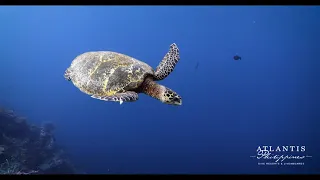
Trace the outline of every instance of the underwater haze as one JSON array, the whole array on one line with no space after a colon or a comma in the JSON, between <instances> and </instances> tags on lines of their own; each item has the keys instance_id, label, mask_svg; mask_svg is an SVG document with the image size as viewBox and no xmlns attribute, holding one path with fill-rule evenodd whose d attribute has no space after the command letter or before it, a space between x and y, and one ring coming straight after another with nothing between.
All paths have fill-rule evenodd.
<instances>
[{"instance_id":1,"label":"underwater haze","mask_svg":"<svg viewBox=\"0 0 320 180\"><path fill-rule=\"evenodd\" d=\"M146 173L167 174L204 174L315 173L320 173L320 131L319 93L320 89L319 72L320 6L110 6L2 6L0 10L1 29L0 34L1 74L0 79L1 105L11 108L27 117L28 121L38 124L44 121L52 121L56 127L55 135L57 142L65 147L75 165L85 173L132 174ZM127 103L108 102L95 99L83 93L70 82L64 79L64 73L76 56L89 51L113 51L122 53L143 61L156 68L168 50L171 43L176 43L180 51L180 60L172 73L165 79L158 82L180 94L184 103L180 106L168 105L144 94L139 94L139 101ZM259 148L264 146L271 152L282 155L306 156L302 159L287 159L278 163L293 163L285 165L267 163L276 163L275 159L259 159ZM283 146L299 146L301 150L284 151ZM235 55L241 56L241 60L234 60ZM278 147L282 148L280 152L272 152ZM302 145L306 151L301 151Z\"/></svg>"}]
</instances>

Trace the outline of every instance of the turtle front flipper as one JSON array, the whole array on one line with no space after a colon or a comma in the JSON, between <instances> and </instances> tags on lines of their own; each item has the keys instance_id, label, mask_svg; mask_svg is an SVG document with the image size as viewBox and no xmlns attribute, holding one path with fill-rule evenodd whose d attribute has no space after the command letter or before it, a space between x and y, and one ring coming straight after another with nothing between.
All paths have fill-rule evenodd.
<instances>
[{"instance_id":1,"label":"turtle front flipper","mask_svg":"<svg viewBox=\"0 0 320 180\"><path fill-rule=\"evenodd\" d=\"M121 105L124 102L132 102L138 100L138 94L136 92L130 91L126 91L128 92L121 93L117 93L113 95L109 96L101 96L93 95L90 97L101 100L108 101L120 102Z\"/></svg>"},{"instance_id":2,"label":"turtle front flipper","mask_svg":"<svg viewBox=\"0 0 320 180\"><path fill-rule=\"evenodd\" d=\"M162 61L160 63L156 69L155 74L155 79L160 80L161 80L167 77L174 69L176 65L180 58L179 51L179 49L175 43L174 43L170 45L170 48L168 52L164 57Z\"/></svg>"}]
</instances>

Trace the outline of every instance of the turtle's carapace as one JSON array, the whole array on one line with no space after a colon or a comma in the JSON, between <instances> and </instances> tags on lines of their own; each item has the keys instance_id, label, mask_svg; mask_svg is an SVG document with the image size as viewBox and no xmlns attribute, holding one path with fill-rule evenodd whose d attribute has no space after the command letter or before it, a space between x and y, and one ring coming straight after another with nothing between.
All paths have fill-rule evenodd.
<instances>
[{"instance_id":1,"label":"turtle's carapace","mask_svg":"<svg viewBox=\"0 0 320 180\"><path fill-rule=\"evenodd\" d=\"M241 60L241 57L237 55L236 55L232 58L235 60Z\"/></svg>"}]
</instances>

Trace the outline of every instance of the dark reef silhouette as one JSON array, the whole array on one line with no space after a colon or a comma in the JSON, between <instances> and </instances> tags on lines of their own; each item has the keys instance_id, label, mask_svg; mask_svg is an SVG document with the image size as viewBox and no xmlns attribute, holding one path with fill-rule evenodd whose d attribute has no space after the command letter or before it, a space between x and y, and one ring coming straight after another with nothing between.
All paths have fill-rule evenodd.
<instances>
[{"instance_id":1,"label":"dark reef silhouette","mask_svg":"<svg viewBox=\"0 0 320 180\"><path fill-rule=\"evenodd\" d=\"M0 108L0 174L75 174L76 170L70 161L65 151L55 141L53 133L54 129L54 125L50 122L44 123L39 127L28 123L26 118L16 115L14 111L3 108Z\"/></svg>"}]
</instances>

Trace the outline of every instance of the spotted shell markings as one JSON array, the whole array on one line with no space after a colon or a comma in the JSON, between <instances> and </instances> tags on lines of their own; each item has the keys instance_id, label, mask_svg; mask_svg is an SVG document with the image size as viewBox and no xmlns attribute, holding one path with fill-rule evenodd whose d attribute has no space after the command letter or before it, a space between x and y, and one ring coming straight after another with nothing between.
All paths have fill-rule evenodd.
<instances>
[{"instance_id":1,"label":"spotted shell markings","mask_svg":"<svg viewBox=\"0 0 320 180\"><path fill-rule=\"evenodd\" d=\"M128 64L122 65L124 64L120 64L111 69L108 78L105 79L103 86L104 95L110 96L116 93L119 93L138 88L143 81L146 75L145 71L141 66L134 64Z\"/></svg>"},{"instance_id":2,"label":"spotted shell markings","mask_svg":"<svg viewBox=\"0 0 320 180\"><path fill-rule=\"evenodd\" d=\"M125 85L125 83L119 81L118 84L113 85L111 86L107 84L109 84L109 80L113 77L115 72L120 68L129 66L132 62L128 61L125 61L121 60L119 56L113 56L113 53L107 55L103 54L99 56L99 61L96 66L89 75L89 80L88 85L84 88L89 91L91 91L90 94L93 94L101 96L105 96L105 95L109 96L121 91Z\"/></svg>"},{"instance_id":3,"label":"spotted shell markings","mask_svg":"<svg viewBox=\"0 0 320 180\"><path fill-rule=\"evenodd\" d=\"M88 52L81 55L76 58L72 63L71 68L74 73L73 73L72 81L81 91L90 95L103 96L108 96L123 92L134 89L139 87L147 74L153 75L154 73L153 69L147 64L129 56L114 52L106 51L99 51L97 52Z\"/></svg>"},{"instance_id":4,"label":"spotted shell markings","mask_svg":"<svg viewBox=\"0 0 320 180\"><path fill-rule=\"evenodd\" d=\"M99 60L98 62L99 57L93 52L87 52L76 57L74 61L71 64L70 68L72 72L72 78L71 78L74 85L79 88L82 92L89 94L93 94L92 89L86 88L92 81L88 75L92 70L93 69L98 66Z\"/></svg>"}]
</instances>

